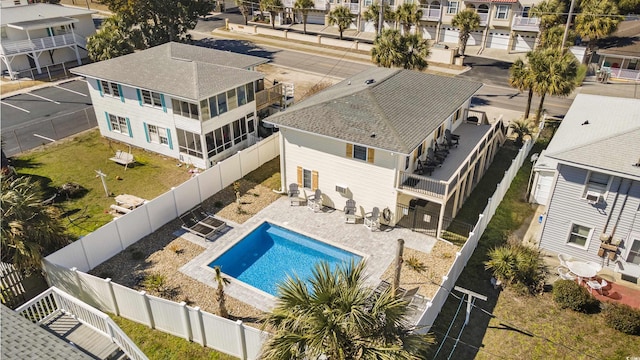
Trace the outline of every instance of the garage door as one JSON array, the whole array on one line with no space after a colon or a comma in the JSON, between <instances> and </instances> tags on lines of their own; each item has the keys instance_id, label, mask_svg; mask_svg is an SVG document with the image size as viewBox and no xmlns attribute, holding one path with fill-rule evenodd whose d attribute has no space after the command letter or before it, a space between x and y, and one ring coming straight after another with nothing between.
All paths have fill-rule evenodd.
<instances>
[{"instance_id":1,"label":"garage door","mask_svg":"<svg viewBox=\"0 0 640 360\"><path fill-rule=\"evenodd\" d=\"M536 36L529 35L525 35L517 34L515 38L514 45L514 51L520 51L527 52L533 50L535 44Z\"/></svg>"},{"instance_id":2,"label":"garage door","mask_svg":"<svg viewBox=\"0 0 640 360\"><path fill-rule=\"evenodd\" d=\"M539 204L546 205L550 194L554 176L554 172L539 172L538 174L536 186L534 190L534 202Z\"/></svg>"},{"instance_id":3,"label":"garage door","mask_svg":"<svg viewBox=\"0 0 640 360\"><path fill-rule=\"evenodd\" d=\"M488 36L488 41L487 48L508 50L509 38L509 33L504 33L490 32Z\"/></svg>"},{"instance_id":4,"label":"garage door","mask_svg":"<svg viewBox=\"0 0 640 360\"><path fill-rule=\"evenodd\" d=\"M325 19L325 18L324 14L315 14L309 13L307 19L307 24L315 24L324 25Z\"/></svg>"},{"instance_id":5,"label":"garage door","mask_svg":"<svg viewBox=\"0 0 640 360\"><path fill-rule=\"evenodd\" d=\"M431 40L435 40L437 29L436 27L432 26L423 26L422 29L422 36L424 39Z\"/></svg>"},{"instance_id":6,"label":"garage door","mask_svg":"<svg viewBox=\"0 0 640 360\"><path fill-rule=\"evenodd\" d=\"M459 33L457 29L451 28L443 28L441 32L442 34L442 42L457 44L458 43Z\"/></svg>"}]
</instances>

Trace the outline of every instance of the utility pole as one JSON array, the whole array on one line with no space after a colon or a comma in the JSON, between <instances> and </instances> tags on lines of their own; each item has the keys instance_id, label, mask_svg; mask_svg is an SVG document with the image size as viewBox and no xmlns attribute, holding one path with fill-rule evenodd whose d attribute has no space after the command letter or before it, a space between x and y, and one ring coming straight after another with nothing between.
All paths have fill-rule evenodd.
<instances>
[{"instance_id":1,"label":"utility pole","mask_svg":"<svg viewBox=\"0 0 640 360\"><path fill-rule=\"evenodd\" d=\"M378 30L378 36L379 38L382 34L383 27L384 21L384 0L378 0L379 6L379 11Z\"/></svg>"},{"instance_id":2,"label":"utility pole","mask_svg":"<svg viewBox=\"0 0 640 360\"><path fill-rule=\"evenodd\" d=\"M561 46L561 49L564 53L565 44L568 36L568 32L570 25L575 3L575 0L571 0L570 9L569 8L568 18L566 23Z\"/></svg>"},{"instance_id":3,"label":"utility pole","mask_svg":"<svg viewBox=\"0 0 640 360\"><path fill-rule=\"evenodd\" d=\"M393 293L395 294L400 284L401 271L402 267L403 259L404 239L398 239L398 244L396 258L396 262L395 275L393 280L392 289Z\"/></svg>"},{"instance_id":4,"label":"utility pole","mask_svg":"<svg viewBox=\"0 0 640 360\"><path fill-rule=\"evenodd\" d=\"M474 297L484 301L487 301L487 297L483 295L474 292L457 286L455 286L454 289L465 294L469 295L469 298L467 302L465 325L468 325L469 320L470 316L471 308L473 301Z\"/></svg>"}]
</instances>

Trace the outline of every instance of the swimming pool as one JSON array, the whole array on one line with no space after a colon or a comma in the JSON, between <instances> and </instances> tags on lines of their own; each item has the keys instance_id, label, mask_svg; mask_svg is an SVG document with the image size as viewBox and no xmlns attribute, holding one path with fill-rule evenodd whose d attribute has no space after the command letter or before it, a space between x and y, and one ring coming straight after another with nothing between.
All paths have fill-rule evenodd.
<instances>
[{"instance_id":1,"label":"swimming pool","mask_svg":"<svg viewBox=\"0 0 640 360\"><path fill-rule=\"evenodd\" d=\"M256 288L275 296L277 295L277 284L285 280L287 276L295 274L305 281L310 277L315 264L320 261L326 261L334 268L341 263L353 260L358 263L363 257L316 240L268 222L264 222L223 254L208 264L209 267L220 266L222 272Z\"/></svg>"}]
</instances>

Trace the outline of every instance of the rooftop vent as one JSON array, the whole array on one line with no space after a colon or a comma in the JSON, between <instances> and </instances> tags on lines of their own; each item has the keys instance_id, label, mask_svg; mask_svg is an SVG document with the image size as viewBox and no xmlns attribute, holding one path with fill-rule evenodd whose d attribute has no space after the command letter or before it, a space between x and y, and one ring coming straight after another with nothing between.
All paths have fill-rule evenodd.
<instances>
[{"instance_id":1,"label":"rooftop vent","mask_svg":"<svg viewBox=\"0 0 640 360\"><path fill-rule=\"evenodd\" d=\"M580 125L587 125L590 123L588 122L590 121L586 120Z\"/></svg>"},{"instance_id":2,"label":"rooftop vent","mask_svg":"<svg viewBox=\"0 0 640 360\"><path fill-rule=\"evenodd\" d=\"M365 85L366 83L367 85L375 83L375 80L373 79L368 79L365 81Z\"/></svg>"},{"instance_id":3,"label":"rooftop vent","mask_svg":"<svg viewBox=\"0 0 640 360\"><path fill-rule=\"evenodd\" d=\"M373 132L370 136L371 138L375 138L376 136L375 132L374 134Z\"/></svg>"}]
</instances>

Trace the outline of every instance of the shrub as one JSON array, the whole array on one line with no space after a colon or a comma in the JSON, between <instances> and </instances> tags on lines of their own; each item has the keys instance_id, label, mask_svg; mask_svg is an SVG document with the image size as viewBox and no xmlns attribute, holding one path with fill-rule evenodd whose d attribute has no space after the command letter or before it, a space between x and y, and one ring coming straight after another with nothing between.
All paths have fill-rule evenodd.
<instances>
[{"instance_id":1,"label":"shrub","mask_svg":"<svg viewBox=\"0 0 640 360\"><path fill-rule=\"evenodd\" d=\"M500 247L494 248L489 251L489 260L485 264L485 268L493 271L493 276L505 285L522 285L529 289L529 293L540 292L544 284L545 270L544 263L539 251L520 244L510 244Z\"/></svg>"},{"instance_id":2,"label":"shrub","mask_svg":"<svg viewBox=\"0 0 640 360\"><path fill-rule=\"evenodd\" d=\"M145 256L143 252L138 250L131 252L131 259L134 260L141 260L145 258Z\"/></svg>"},{"instance_id":3,"label":"shrub","mask_svg":"<svg viewBox=\"0 0 640 360\"><path fill-rule=\"evenodd\" d=\"M587 289L581 286L573 280L559 280L554 283L553 292L553 300L562 308L568 308L572 310L587 313L597 312L599 305L599 301L588 292Z\"/></svg>"},{"instance_id":4,"label":"shrub","mask_svg":"<svg viewBox=\"0 0 640 360\"><path fill-rule=\"evenodd\" d=\"M610 303L603 304L603 313L606 325L625 334L636 335L640 335L640 310L636 309L624 304Z\"/></svg>"},{"instance_id":5,"label":"shrub","mask_svg":"<svg viewBox=\"0 0 640 360\"><path fill-rule=\"evenodd\" d=\"M223 202L218 200L219 201L215 201L213 205L216 208L221 208L225 205L224 204Z\"/></svg>"},{"instance_id":6,"label":"shrub","mask_svg":"<svg viewBox=\"0 0 640 360\"><path fill-rule=\"evenodd\" d=\"M427 270L427 266L415 256L412 256L407 259L404 262L407 267L419 273L422 273Z\"/></svg>"},{"instance_id":7,"label":"shrub","mask_svg":"<svg viewBox=\"0 0 640 360\"><path fill-rule=\"evenodd\" d=\"M150 274L150 275L146 277L143 283L143 286L148 290L152 290L160 292L162 292L164 288L165 282L165 278L163 275L159 274Z\"/></svg>"}]
</instances>

